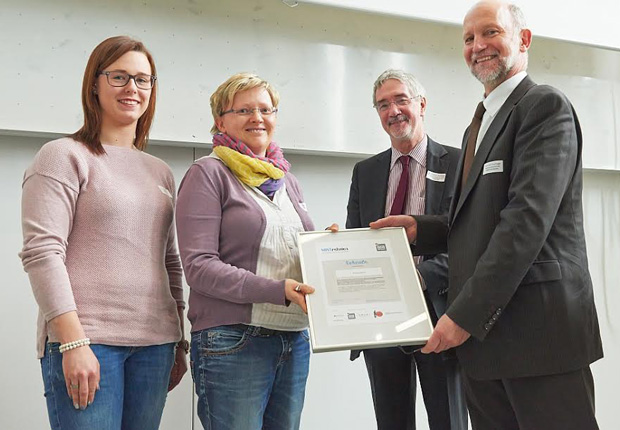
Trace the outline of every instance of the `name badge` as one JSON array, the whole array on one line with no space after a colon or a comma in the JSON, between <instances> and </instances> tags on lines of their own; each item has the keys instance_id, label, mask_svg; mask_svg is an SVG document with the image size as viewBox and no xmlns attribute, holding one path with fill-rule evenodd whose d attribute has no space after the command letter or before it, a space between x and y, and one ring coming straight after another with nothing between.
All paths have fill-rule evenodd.
<instances>
[{"instance_id":1,"label":"name badge","mask_svg":"<svg viewBox=\"0 0 620 430\"><path fill-rule=\"evenodd\" d=\"M499 173L503 172L503 160L494 160L496 161L491 161L484 164L483 171L483 175L489 174L492 173Z\"/></svg>"},{"instance_id":2,"label":"name badge","mask_svg":"<svg viewBox=\"0 0 620 430\"><path fill-rule=\"evenodd\" d=\"M444 173L439 173L428 170L427 173L426 178L436 182L445 182L446 174Z\"/></svg>"}]
</instances>

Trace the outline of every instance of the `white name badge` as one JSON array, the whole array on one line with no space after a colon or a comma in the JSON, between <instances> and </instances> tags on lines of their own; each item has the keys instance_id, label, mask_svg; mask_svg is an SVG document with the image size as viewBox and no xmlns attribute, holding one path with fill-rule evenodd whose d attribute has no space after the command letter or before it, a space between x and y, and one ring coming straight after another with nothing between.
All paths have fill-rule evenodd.
<instances>
[{"instance_id":1,"label":"white name badge","mask_svg":"<svg viewBox=\"0 0 620 430\"><path fill-rule=\"evenodd\" d=\"M491 161L484 164L483 171L483 175L489 174L492 173L498 173L503 172L503 160L494 160L496 161Z\"/></svg>"},{"instance_id":2,"label":"white name badge","mask_svg":"<svg viewBox=\"0 0 620 430\"><path fill-rule=\"evenodd\" d=\"M441 173L433 172L429 170L427 173L426 178L436 182L445 182L446 175L445 173Z\"/></svg>"}]
</instances>

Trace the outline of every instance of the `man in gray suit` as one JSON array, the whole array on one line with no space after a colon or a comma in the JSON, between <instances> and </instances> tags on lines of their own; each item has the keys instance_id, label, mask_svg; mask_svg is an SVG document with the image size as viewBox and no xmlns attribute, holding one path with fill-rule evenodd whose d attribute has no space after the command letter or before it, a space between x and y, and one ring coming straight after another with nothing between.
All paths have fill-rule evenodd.
<instances>
[{"instance_id":1,"label":"man in gray suit","mask_svg":"<svg viewBox=\"0 0 620 430\"><path fill-rule=\"evenodd\" d=\"M392 213L405 214L447 214L451 202L459 150L438 144L425 134L423 121L426 109L426 100L423 87L413 75L399 70L387 70L378 77L373 87L373 102L385 131L390 136L391 148L356 164L353 173L347 210L346 228L368 227L369 223ZM415 426L416 369L418 373L431 430L467 430L467 414L456 359L452 354L427 355L396 347L365 350L364 357L370 380L378 430L413 430ZM425 297L434 320L445 312L447 292L447 254L427 255L418 262L418 269L426 285ZM360 351L352 351L351 360L359 357Z\"/></svg>"},{"instance_id":2,"label":"man in gray suit","mask_svg":"<svg viewBox=\"0 0 620 430\"><path fill-rule=\"evenodd\" d=\"M428 353L455 348L463 369L469 411L474 429L502 429L587 430L598 429L594 407L594 384L589 365L603 355L591 280L588 270L582 211L582 138L578 119L568 99L557 89L544 85L536 85L526 74L531 34L518 7L501 2L485 1L476 4L465 17L463 29L464 57L474 76L484 85L485 97L463 139L463 154L458 164L455 197L448 217L390 217L371 225L376 228L394 225L404 225L417 253L449 251L449 281L448 308L422 351Z\"/></svg>"}]
</instances>

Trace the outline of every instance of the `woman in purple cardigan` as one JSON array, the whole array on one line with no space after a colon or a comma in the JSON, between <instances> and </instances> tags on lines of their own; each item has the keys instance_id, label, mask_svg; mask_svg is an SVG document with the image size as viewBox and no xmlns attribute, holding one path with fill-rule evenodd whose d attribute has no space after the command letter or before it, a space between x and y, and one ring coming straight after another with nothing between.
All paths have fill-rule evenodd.
<instances>
[{"instance_id":1,"label":"woman in purple cardigan","mask_svg":"<svg viewBox=\"0 0 620 430\"><path fill-rule=\"evenodd\" d=\"M217 88L210 101L214 121L213 153L196 161L189 169L180 185L176 216L180 253L190 291L188 316L192 324L192 371L198 396L198 414L204 427L211 430L259 430L263 428L289 430L299 428L309 363L309 352L305 295L315 291L312 287L302 284L296 233L313 229L297 180L288 172L290 165L273 139L279 95L269 83L253 74L243 73L233 76Z\"/></svg>"}]
</instances>

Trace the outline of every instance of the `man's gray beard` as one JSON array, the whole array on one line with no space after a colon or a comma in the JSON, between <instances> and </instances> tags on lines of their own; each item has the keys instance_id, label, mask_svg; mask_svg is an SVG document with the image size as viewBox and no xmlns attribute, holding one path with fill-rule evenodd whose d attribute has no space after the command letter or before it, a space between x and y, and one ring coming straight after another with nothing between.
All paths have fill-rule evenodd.
<instances>
[{"instance_id":1,"label":"man's gray beard","mask_svg":"<svg viewBox=\"0 0 620 430\"><path fill-rule=\"evenodd\" d=\"M470 69L472 75L484 85L491 84L495 84L494 86L504 81L511 68L505 61L502 61L498 68L492 72L484 76L476 72L473 66Z\"/></svg>"},{"instance_id":2,"label":"man's gray beard","mask_svg":"<svg viewBox=\"0 0 620 430\"><path fill-rule=\"evenodd\" d=\"M414 130L413 131L413 127L409 126L409 131L401 135L396 136L398 135L391 134L391 137L398 140L408 140L412 138Z\"/></svg>"},{"instance_id":3,"label":"man's gray beard","mask_svg":"<svg viewBox=\"0 0 620 430\"><path fill-rule=\"evenodd\" d=\"M491 84L495 87L502 83L506 78L510 72L515 66L517 62L517 55L513 50L513 54L509 57L501 58L497 69L493 71L486 76L480 76L475 72L473 64L470 70L474 77L478 80L484 85Z\"/></svg>"},{"instance_id":4,"label":"man's gray beard","mask_svg":"<svg viewBox=\"0 0 620 430\"><path fill-rule=\"evenodd\" d=\"M391 137L395 139L401 140L410 139L413 135L414 130L411 124L411 120L410 119L405 117L409 128L408 132L407 132L400 136L397 136L391 133L390 134Z\"/></svg>"}]
</instances>

